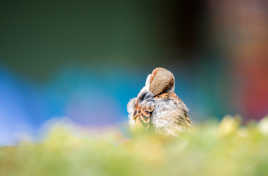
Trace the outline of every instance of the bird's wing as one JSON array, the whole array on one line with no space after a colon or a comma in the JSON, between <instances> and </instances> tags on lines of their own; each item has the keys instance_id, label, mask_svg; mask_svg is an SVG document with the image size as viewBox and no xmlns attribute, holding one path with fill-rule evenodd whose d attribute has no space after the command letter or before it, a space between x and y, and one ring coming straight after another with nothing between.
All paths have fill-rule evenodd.
<instances>
[{"instance_id":1,"label":"bird's wing","mask_svg":"<svg viewBox=\"0 0 268 176\"><path fill-rule=\"evenodd\" d=\"M167 92L169 93L165 93L158 96L156 98L160 100L162 99L163 100L171 101L175 104L176 108L174 109L173 110L174 106L172 109L167 110L163 116L165 116L170 119L173 119L173 123L177 124L184 127L190 127L192 122L191 121L189 115L189 111L187 107L181 99L173 92ZM169 107L169 105L166 106Z\"/></svg>"}]
</instances>

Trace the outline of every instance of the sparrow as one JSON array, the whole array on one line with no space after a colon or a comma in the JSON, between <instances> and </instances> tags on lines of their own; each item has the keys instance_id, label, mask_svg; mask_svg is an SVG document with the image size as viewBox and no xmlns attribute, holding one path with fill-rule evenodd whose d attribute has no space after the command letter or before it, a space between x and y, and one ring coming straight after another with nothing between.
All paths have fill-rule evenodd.
<instances>
[{"instance_id":1,"label":"sparrow","mask_svg":"<svg viewBox=\"0 0 268 176\"><path fill-rule=\"evenodd\" d=\"M182 100L178 97L174 91L175 87L175 78L173 74L168 70L162 67L158 67L153 70L151 74L148 75L146 80L145 85L140 91L136 97L131 99L128 104L127 108L129 115L129 124L131 128L135 128L140 127L147 129L151 129L158 133L166 135L177 136L179 132L184 130L190 128L192 123L189 116L189 111L187 107Z\"/></svg>"}]
</instances>

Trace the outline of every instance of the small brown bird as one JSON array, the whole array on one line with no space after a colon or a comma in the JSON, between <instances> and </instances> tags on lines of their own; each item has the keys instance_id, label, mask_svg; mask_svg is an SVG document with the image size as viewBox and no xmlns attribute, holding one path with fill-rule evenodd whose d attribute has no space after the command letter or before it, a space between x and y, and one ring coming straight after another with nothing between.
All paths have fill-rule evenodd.
<instances>
[{"instance_id":1,"label":"small brown bird","mask_svg":"<svg viewBox=\"0 0 268 176\"><path fill-rule=\"evenodd\" d=\"M181 131L190 127L191 125L191 121L189 117L189 113L188 109L181 99L175 94L174 90L175 84L175 80L174 76L171 72L166 69L158 67L153 70L151 74L148 75L145 85L141 90L136 98L131 99L128 104L129 122L132 128L140 127L149 128L154 130L158 133L175 136Z\"/></svg>"}]
</instances>

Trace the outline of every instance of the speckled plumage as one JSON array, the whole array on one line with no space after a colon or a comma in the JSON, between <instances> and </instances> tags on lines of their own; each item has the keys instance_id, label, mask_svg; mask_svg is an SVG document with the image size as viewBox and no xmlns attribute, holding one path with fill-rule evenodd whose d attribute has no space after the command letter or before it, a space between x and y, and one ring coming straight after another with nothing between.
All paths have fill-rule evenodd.
<instances>
[{"instance_id":1,"label":"speckled plumage","mask_svg":"<svg viewBox=\"0 0 268 176\"><path fill-rule=\"evenodd\" d=\"M156 68L148 77L145 85L140 92L136 98L131 99L128 104L129 120L130 126L133 128L139 127L150 128L154 130L158 133L175 136L181 131L190 127L191 125L191 121L189 117L189 113L188 109L181 99L175 94L174 90L175 78L171 72L163 68Z\"/></svg>"}]
</instances>

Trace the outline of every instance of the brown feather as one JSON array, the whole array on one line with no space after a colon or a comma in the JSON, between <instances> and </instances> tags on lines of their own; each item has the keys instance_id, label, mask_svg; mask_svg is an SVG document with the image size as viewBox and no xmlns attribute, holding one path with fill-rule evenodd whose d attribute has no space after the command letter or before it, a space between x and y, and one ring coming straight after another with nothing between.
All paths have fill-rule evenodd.
<instances>
[{"instance_id":1,"label":"brown feather","mask_svg":"<svg viewBox=\"0 0 268 176\"><path fill-rule=\"evenodd\" d=\"M167 91L171 89L174 85L175 80L174 76L171 72L166 69L159 67L152 71L152 77L151 75L149 90L155 95L159 95L159 94Z\"/></svg>"}]
</instances>

